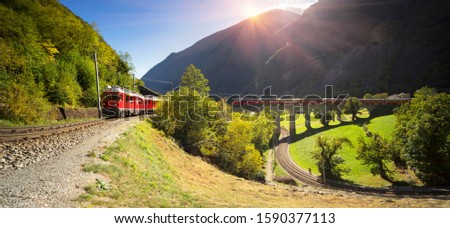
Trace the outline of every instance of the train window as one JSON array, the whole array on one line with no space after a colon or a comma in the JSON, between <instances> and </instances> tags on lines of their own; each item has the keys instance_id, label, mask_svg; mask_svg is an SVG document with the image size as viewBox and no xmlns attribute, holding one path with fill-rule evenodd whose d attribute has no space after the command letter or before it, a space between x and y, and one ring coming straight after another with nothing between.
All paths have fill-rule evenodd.
<instances>
[{"instance_id":1,"label":"train window","mask_svg":"<svg viewBox=\"0 0 450 228\"><path fill-rule=\"evenodd\" d=\"M121 101L120 96L116 95L108 95L104 97L104 101L105 100L120 101L120 99Z\"/></svg>"}]
</instances>

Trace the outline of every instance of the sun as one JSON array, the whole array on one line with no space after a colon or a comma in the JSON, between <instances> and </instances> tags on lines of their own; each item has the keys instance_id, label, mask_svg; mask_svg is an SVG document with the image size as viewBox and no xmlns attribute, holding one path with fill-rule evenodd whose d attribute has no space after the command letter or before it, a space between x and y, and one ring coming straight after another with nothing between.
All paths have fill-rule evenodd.
<instances>
[{"instance_id":1,"label":"sun","mask_svg":"<svg viewBox=\"0 0 450 228\"><path fill-rule=\"evenodd\" d=\"M246 5L246 6L242 8L242 14L247 18L253 17L256 16L261 13L261 10L260 10L252 5Z\"/></svg>"}]
</instances>

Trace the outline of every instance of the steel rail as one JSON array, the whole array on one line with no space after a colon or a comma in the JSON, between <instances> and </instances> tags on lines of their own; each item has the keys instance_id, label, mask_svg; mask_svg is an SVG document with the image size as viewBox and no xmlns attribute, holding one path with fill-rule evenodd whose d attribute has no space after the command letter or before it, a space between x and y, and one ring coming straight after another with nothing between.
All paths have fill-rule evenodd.
<instances>
[{"instance_id":1,"label":"steel rail","mask_svg":"<svg viewBox=\"0 0 450 228\"><path fill-rule=\"evenodd\" d=\"M66 132L80 129L104 123L104 120L93 120L89 121L59 125L39 126L35 126L13 127L0 127L0 142L6 142L13 141L24 140L43 137L43 136L47 136L54 135Z\"/></svg>"}]
</instances>

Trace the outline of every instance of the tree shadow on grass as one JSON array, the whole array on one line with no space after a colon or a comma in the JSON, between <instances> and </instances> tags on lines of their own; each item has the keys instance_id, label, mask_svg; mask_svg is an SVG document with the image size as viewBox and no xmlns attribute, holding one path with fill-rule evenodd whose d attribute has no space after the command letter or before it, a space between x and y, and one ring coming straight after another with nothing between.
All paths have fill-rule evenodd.
<instances>
[{"instance_id":1,"label":"tree shadow on grass","mask_svg":"<svg viewBox=\"0 0 450 228\"><path fill-rule=\"evenodd\" d=\"M344 126L353 125L357 125L362 127L365 123L369 124L371 120L378 117L384 116L391 115L394 113L393 111L395 107L389 106L381 106L374 109L374 110L370 112L370 116L366 118L358 118L354 121L341 121L341 123L337 125L332 125L324 126L320 128L307 128L307 130L299 134L291 134L290 137L290 143L294 143L308 137L312 136L321 132L333 129Z\"/></svg>"}]
</instances>

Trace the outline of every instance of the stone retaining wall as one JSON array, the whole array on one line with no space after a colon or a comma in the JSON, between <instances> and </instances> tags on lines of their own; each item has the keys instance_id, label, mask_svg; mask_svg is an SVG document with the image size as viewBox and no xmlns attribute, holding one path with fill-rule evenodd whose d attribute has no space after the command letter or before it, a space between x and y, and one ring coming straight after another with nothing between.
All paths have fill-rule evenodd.
<instances>
[{"instance_id":1,"label":"stone retaining wall","mask_svg":"<svg viewBox=\"0 0 450 228\"><path fill-rule=\"evenodd\" d=\"M48 114L48 118L51 119L61 120L66 119L73 119L92 118L97 118L98 116L98 112L97 108L65 108L59 107L51 110Z\"/></svg>"}]
</instances>

